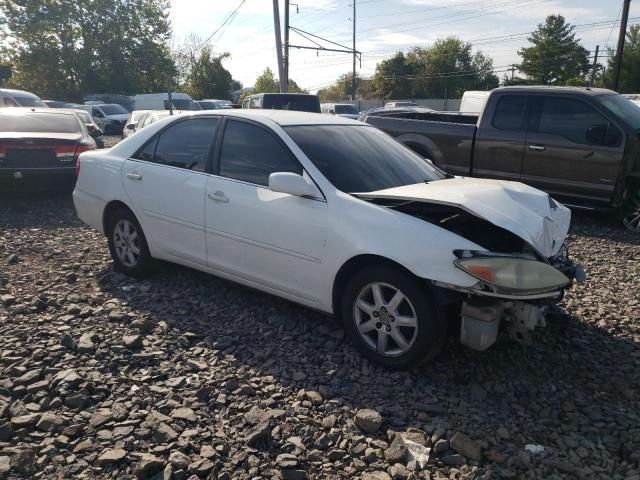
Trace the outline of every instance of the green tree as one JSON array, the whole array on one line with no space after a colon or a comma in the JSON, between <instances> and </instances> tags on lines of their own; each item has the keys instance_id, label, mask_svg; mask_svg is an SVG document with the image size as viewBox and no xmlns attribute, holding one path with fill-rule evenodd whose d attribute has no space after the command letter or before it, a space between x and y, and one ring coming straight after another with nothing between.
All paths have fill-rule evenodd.
<instances>
[{"instance_id":1,"label":"green tree","mask_svg":"<svg viewBox=\"0 0 640 480\"><path fill-rule=\"evenodd\" d=\"M574 84L588 72L590 68L588 57L588 52L580 43L580 39L576 39L574 31L575 27L565 21L564 17L560 15L549 15L546 19L544 24L539 24L537 29L528 39L532 46L518 50L518 54L522 59L522 63L518 66L519 70L536 83L546 85L564 85L570 82Z\"/></svg>"},{"instance_id":2,"label":"green tree","mask_svg":"<svg viewBox=\"0 0 640 480\"><path fill-rule=\"evenodd\" d=\"M405 55L400 52L393 57L378 64L372 83L372 93L376 96L384 98L441 98L446 96L450 98L460 97L465 90L491 89L498 85L499 79L493 72L493 60L479 51L473 53L471 44L454 37L439 39L430 47L414 47Z\"/></svg>"},{"instance_id":3,"label":"green tree","mask_svg":"<svg viewBox=\"0 0 640 480\"><path fill-rule=\"evenodd\" d=\"M626 36L619 81L618 91L621 93L636 93L640 92L640 25L634 25L629 28ZM615 49L608 49L609 58L607 72L603 79L606 86L612 85L613 79L613 73L615 66Z\"/></svg>"},{"instance_id":4,"label":"green tree","mask_svg":"<svg viewBox=\"0 0 640 480\"><path fill-rule=\"evenodd\" d=\"M255 82L254 87L255 93L276 93L280 91L279 87L279 83L271 69L268 66L257 78Z\"/></svg>"},{"instance_id":5,"label":"green tree","mask_svg":"<svg viewBox=\"0 0 640 480\"><path fill-rule=\"evenodd\" d=\"M317 92L322 102L327 102L331 101L336 102L349 100L350 101L352 93L352 81L353 73L346 73L339 76L335 84L320 90ZM356 74L356 96L364 97L363 92L360 88L362 84L360 80Z\"/></svg>"},{"instance_id":6,"label":"green tree","mask_svg":"<svg viewBox=\"0 0 640 480\"><path fill-rule=\"evenodd\" d=\"M224 68L222 64L223 60L229 58L230 54L226 53L217 56L213 55L209 47L205 47L201 51L197 58L194 60L188 80L183 87L184 92L197 99L209 98L222 99L231 99L232 76L230 72Z\"/></svg>"},{"instance_id":7,"label":"green tree","mask_svg":"<svg viewBox=\"0 0 640 480\"><path fill-rule=\"evenodd\" d=\"M32 0L26 1L0 0L0 9L7 34L7 52L15 74L10 83L45 97L74 100L86 93L110 93L131 94L166 90L167 79L175 76L175 68L167 43L171 34L168 16L170 0Z\"/></svg>"}]
</instances>

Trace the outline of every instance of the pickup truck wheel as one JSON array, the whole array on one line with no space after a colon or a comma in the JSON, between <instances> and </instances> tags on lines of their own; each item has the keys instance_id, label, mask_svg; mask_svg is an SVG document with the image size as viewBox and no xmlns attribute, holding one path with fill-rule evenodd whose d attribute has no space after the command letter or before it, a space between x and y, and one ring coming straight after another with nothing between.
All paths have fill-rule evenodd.
<instances>
[{"instance_id":1,"label":"pickup truck wheel","mask_svg":"<svg viewBox=\"0 0 640 480\"><path fill-rule=\"evenodd\" d=\"M128 210L123 208L118 210L112 214L108 221L107 231L108 241L110 252L114 262L115 269L133 277L143 277L149 274L152 268L153 258L151 257L145 237L141 227L134 215Z\"/></svg>"},{"instance_id":2,"label":"pickup truck wheel","mask_svg":"<svg viewBox=\"0 0 640 480\"><path fill-rule=\"evenodd\" d=\"M430 294L418 280L399 269L385 266L377 266L365 269L356 274L347 284L342 300L341 311L345 327L355 346L361 353L372 361L389 368L408 368L424 362L438 352L445 332L442 316Z\"/></svg>"},{"instance_id":3,"label":"pickup truck wheel","mask_svg":"<svg viewBox=\"0 0 640 480\"><path fill-rule=\"evenodd\" d=\"M631 194L627 202L624 212L622 221L624 226L629 230L640 234L640 187L637 187Z\"/></svg>"}]
</instances>

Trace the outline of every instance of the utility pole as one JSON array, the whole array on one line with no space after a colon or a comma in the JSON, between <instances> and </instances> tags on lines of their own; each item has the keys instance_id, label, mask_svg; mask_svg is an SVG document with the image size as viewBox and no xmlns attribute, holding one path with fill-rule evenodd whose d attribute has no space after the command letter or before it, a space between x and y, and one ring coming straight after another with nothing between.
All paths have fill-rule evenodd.
<instances>
[{"instance_id":1,"label":"utility pole","mask_svg":"<svg viewBox=\"0 0 640 480\"><path fill-rule=\"evenodd\" d=\"M515 64L512 64L510 69L509 69L511 72L511 81L515 80L514 79L514 76L516 68Z\"/></svg>"},{"instance_id":2,"label":"utility pole","mask_svg":"<svg viewBox=\"0 0 640 480\"><path fill-rule=\"evenodd\" d=\"M285 91L288 91L289 67L289 29L290 19L289 21L290 0L285 0L285 15L284 38L284 57L283 61L284 65L283 69L284 73Z\"/></svg>"},{"instance_id":3,"label":"utility pole","mask_svg":"<svg viewBox=\"0 0 640 480\"><path fill-rule=\"evenodd\" d=\"M624 0L624 1L617 48L616 52L615 67L613 74L613 90L618 91L619 79L622 64L624 47L629 13L630 3L631 0Z\"/></svg>"},{"instance_id":4,"label":"utility pole","mask_svg":"<svg viewBox=\"0 0 640 480\"><path fill-rule=\"evenodd\" d=\"M597 64L599 51L599 45L596 45L596 46L593 65L590 80L590 87L593 87L594 82L597 68Z\"/></svg>"},{"instance_id":5,"label":"utility pole","mask_svg":"<svg viewBox=\"0 0 640 480\"><path fill-rule=\"evenodd\" d=\"M173 114L172 92L172 80L168 79L167 83L168 93L168 99L170 116L174 115Z\"/></svg>"},{"instance_id":6,"label":"utility pole","mask_svg":"<svg viewBox=\"0 0 640 480\"><path fill-rule=\"evenodd\" d=\"M279 0L273 0L274 29L276 42L277 57L279 78L279 82L280 92L283 93L287 91L285 78L284 73L283 53L281 39L280 23L279 8Z\"/></svg>"},{"instance_id":7,"label":"utility pole","mask_svg":"<svg viewBox=\"0 0 640 480\"><path fill-rule=\"evenodd\" d=\"M352 80L352 101L355 102L356 98L356 38L356 0L353 0L353 43L352 47L353 51L353 59Z\"/></svg>"}]
</instances>

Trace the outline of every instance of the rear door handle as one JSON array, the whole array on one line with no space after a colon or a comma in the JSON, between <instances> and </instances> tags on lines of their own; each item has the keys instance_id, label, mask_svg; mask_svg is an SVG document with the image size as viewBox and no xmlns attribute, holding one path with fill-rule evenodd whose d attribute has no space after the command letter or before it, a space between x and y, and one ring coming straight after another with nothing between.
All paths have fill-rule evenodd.
<instances>
[{"instance_id":1,"label":"rear door handle","mask_svg":"<svg viewBox=\"0 0 640 480\"><path fill-rule=\"evenodd\" d=\"M135 180L139 181L142 180L142 175L138 173L132 172L130 172L126 174L127 178L132 179L130 180Z\"/></svg>"},{"instance_id":2,"label":"rear door handle","mask_svg":"<svg viewBox=\"0 0 640 480\"><path fill-rule=\"evenodd\" d=\"M229 202L229 198L221 191L217 191L213 193L208 193L208 198L214 201L218 202L227 203Z\"/></svg>"},{"instance_id":3,"label":"rear door handle","mask_svg":"<svg viewBox=\"0 0 640 480\"><path fill-rule=\"evenodd\" d=\"M546 147L542 145L529 145L529 149L531 150L538 151L545 151L546 149Z\"/></svg>"}]
</instances>

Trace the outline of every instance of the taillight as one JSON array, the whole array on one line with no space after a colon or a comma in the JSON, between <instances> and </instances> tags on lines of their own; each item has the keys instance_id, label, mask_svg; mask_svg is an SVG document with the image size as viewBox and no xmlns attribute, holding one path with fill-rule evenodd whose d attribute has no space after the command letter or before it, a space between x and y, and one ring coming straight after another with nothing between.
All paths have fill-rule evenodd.
<instances>
[{"instance_id":1,"label":"taillight","mask_svg":"<svg viewBox=\"0 0 640 480\"><path fill-rule=\"evenodd\" d=\"M94 147L89 145L80 145L75 148L75 158L76 162L75 167L75 174L77 178L79 176L80 168L80 154L84 152L89 151L94 149Z\"/></svg>"},{"instance_id":2,"label":"taillight","mask_svg":"<svg viewBox=\"0 0 640 480\"><path fill-rule=\"evenodd\" d=\"M76 153L76 145L65 145L63 146L56 146L54 148L57 159L62 162L71 162L75 159Z\"/></svg>"}]
</instances>

